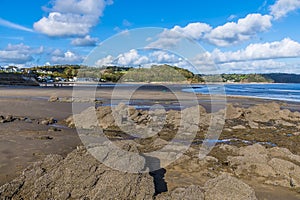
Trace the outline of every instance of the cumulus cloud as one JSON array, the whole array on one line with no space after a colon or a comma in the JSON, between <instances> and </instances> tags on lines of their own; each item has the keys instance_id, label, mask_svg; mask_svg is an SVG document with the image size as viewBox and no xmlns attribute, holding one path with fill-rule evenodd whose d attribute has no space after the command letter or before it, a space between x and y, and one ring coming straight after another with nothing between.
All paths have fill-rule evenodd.
<instances>
[{"instance_id":1,"label":"cumulus cloud","mask_svg":"<svg viewBox=\"0 0 300 200\"><path fill-rule=\"evenodd\" d=\"M203 38L204 34L210 32L212 28L207 24L197 22L199 23L191 23L184 27L176 26L172 29L170 30L171 32L174 31L180 33L185 36L189 38L195 39L198 40L202 38Z\"/></svg>"},{"instance_id":2,"label":"cumulus cloud","mask_svg":"<svg viewBox=\"0 0 300 200\"><path fill-rule=\"evenodd\" d=\"M87 35L92 27L98 23L99 19L103 14L106 5L110 5L113 1L99 0L54 0L52 9L51 10L47 17L44 17L34 24L34 29L37 31L52 37L75 36L82 36Z\"/></svg>"},{"instance_id":3,"label":"cumulus cloud","mask_svg":"<svg viewBox=\"0 0 300 200\"><path fill-rule=\"evenodd\" d=\"M194 40L198 40L202 39L205 34L209 32L212 28L207 24L197 22L199 23L191 23L184 27L176 26L175 26L171 29L166 29L159 35L159 39L149 44L148 47L153 48L170 48L176 46L176 44L180 41L182 37L196 39Z\"/></svg>"},{"instance_id":4,"label":"cumulus cloud","mask_svg":"<svg viewBox=\"0 0 300 200\"><path fill-rule=\"evenodd\" d=\"M221 26L214 28L207 24L203 23L191 23L184 27L176 26L174 28L165 30L159 35L159 39L151 43L148 47L159 48L168 48L176 46L180 40L184 37L190 38L199 41L205 41L209 43L214 45L223 47L238 44L242 42L250 39L254 37L257 33L267 31L272 25L271 21L273 17L269 15L253 14L249 14L244 18L240 19L236 22L229 22Z\"/></svg>"},{"instance_id":5,"label":"cumulus cloud","mask_svg":"<svg viewBox=\"0 0 300 200\"><path fill-rule=\"evenodd\" d=\"M289 69L288 64L285 62L276 61L271 59L269 60L259 60L253 61L235 62L231 62L218 65L220 70L219 69L219 73L257 73L258 71L261 73L277 73L275 72L287 73L291 72L291 69ZM292 72L295 73L295 72L296 71Z\"/></svg>"},{"instance_id":6,"label":"cumulus cloud","mask_svg":"<svg viewBox=\"0 0 300 200\"><path fill-rule=\"evenodd\" d=\"M216 62L219 63L233 62L252 60L264 60L268 59L289 58L300 57L300 43L294 41L289 38L286 38L280 41L254 44L249 45L244 49L233 52L229 51L230 52L222 52L219 50L214 50L211 54L212 59Z\"/></svg>"},{"instance_id":7,"label":"cumulus cloud","mask_svg":"<svg viewBox=\"0 0 300 200\"><path fill-rule=\"evenodd\" d=\"M100 67L105 66L114 65L114 62L115 58L113 56L109 55L108 56L98 60L95 64L95 65Z\"/></svg>"},{"instance_id":8,"label":"cumulus cloud","mask_svg":"<svg viewBox=\"0 0 300 200\"><path fill-rule=\"evenodd\" d=\"M92 37L88 35L82 38L76 38L71 41L71 44L75 46L96 46L96 44L98 41L98 39L96 38L92 38Z\"/></svg>"},{"instance_id":9,"label":"cumulus cloud","mask_svg":"<svg viewBox=\"0 0 300 200\"><path fill-rule=\"evenodd\" d=\"M285 16L290 12L294 11L300 8L300 0L277 0L275 4L271 6L270 7L270 12L272 16L274 16L275 19L277 19L281 18Z\"/></svg>"},{"instance_id":10,"label":"cumulus cloud","mask_svg":"<svg viewBox=\"0 0 300 200\"><path fill-rule=\"evenodd\" d=\"M217 46L227 46L237 44L243 41L249 40L250 39L258 33L261 32L268 30L272 25L271 21L272 17L269 15L254 14L250 14L245 17L246 18L239 19L237 23L233 22L229 22L221 26L216 27L212 31L205 35L205 38L211 43Z\"/></svg>"},{"instance_id":11,"label":"cumulus cloud","mask_svg":"<svg viewBox=\"0 0 300 200\"><path fill-rule=\"evenodd\" d=\"M74 53L70 51L68 51L64 52L64 53L59 50L55 50L52 54L51 61L52 63L59 64L77 64L82 62L83 61L83 57Z\"/></svg>"},{"instance_id":12,"label":"cumulus cloud","mask_svg":"<svg viewBox=\"0 0 300 200\"><path fill-rule=\"evenodd\" d=\"M22 42L21 44L11 45L13 44L8 44L8 45L5 49L1 50L0 51L0 62L6 64L24 64L33 60L34 60L33 55L37 55L43 53L44 50L43 47L37 48L31 48L30 46L24 45Z\"/></svg>"},{"instance_id":13,"label":"cumulus cloud","mask_svg":"<svg viewBox=\"0 0 300 200\"><path fill-rule=\"evenodd\" d=\"M182 61L180 60L182 59L177 56L173 54L168 53L164 51L154 51L154 52L150 54L150 56L152 60L152 62L155 61L159 63L165 63L163 64L173 63L177 63L178 61Z\"/></svg>"},{"instance_id":14,"label":"cumulus cloud","mask_svg":"<svg viewBox=\"0 0 300 200\"><path fill-rule=\"evenodd\" d=\"M123 54L121 54L117 57L117 61L119 65L129 66L131 65L136 66L145 64L149 62L149 58L146 56L140 55L137 50L133 49Z\"/></svg>"},{"instance_id":15,"label":"cumulus cloud","mask_svg":"<svg viewBox=\"0 0 300 200\"><path fill-rule=\"evenodd\" d=\"M192 62L199 67L208 66L215 67L213 66L218 66L221 71L213 73L240 73L269 72L279 72L283 70L287 71L292 69L291 67L288 60L284 62L276 60L289 59L296 59L300 58L300 43L294 41L289 38L286 38L280 41L262 43L252 44L248 45L246 48L236 51L232 51L222 52L221 50L217 49L211 52L206 52L198 55L192 59Z\"/></svg>"},{"instance_id":16,"label":"cumulus cloud","mask_svg":"<svg viewBox=\"0 0 300 200\"><path fill-rule=\"evenodd\" d=\"M100 59L96 62L96 66L106 66L110 65L125 66L129 66L133 67L137 66L150 67L151 65L168 64L180 67L181 66L183 66L183 63L187 63L183 59L173 54L163 51L154 51L144 52L142 51L140 52L134 49L133 49L128 52L120 54L119 55L115 57L110 55L101 59Z\"/></svg>"}]
</instances>

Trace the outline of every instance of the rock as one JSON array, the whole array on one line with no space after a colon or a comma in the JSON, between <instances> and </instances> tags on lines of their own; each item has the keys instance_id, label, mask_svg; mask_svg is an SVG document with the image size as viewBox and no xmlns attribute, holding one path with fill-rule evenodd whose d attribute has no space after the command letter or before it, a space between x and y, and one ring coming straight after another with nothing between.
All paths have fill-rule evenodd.
<instances>
[{"instance_id":1,"label":"rock","mask_svg":"<svg viewBox=\"0 0 300 200\"><path fill-rule=\"evenodd\" d=\"M180 112L173 110L169 110L167 113L167 118L166 120L168 124L171 124L175 126L176 127L180 126L181 115Z\"/></svg>"},{"instance_id":2,"label":"rock","mask_svg":"<svg viewBox=\"0 0 300 200\"><path fill-rule=\"evenodd\" d=\"M293 154L287 149L285 148L276 147L272 147L274 148L269 149L269 153L271 157L275 157L286 158L290 156L291 155Z\"/></svg>"},{"instance_id":3,"label":"rock","mask_svg":"<svg viewBox=\"0 0 300 200\"><path fill-rule=\"evenodd\" d=\"M292 117L291 114L292 114L290 110L286 109L282 109L284 110L280 110L279 113L280 117L283 119L288 120Z\"/></svg>"},{"instance_id":4,"label":"rock","mask_svg":"<svg viewBox=\"0 0 300 200\"><path fill-rule=\"evenodd\" d=\"M97 112L96 113L98 121L98 125L103 128L106 129L109 127L114 126L115 124L115 119L112 113L111 107L107 106L101 106L97 108ZM118 108L118 112L125 104L121 104Z\"/></svg>"},{"instance_id":5,"label":"rock","mask_svg":"<svg viewBox=\"0 0 300 200\"><path fill-rule=\"evenodd\" d=\"M59 100L60 99L56 96L50 96L48 100L50 102L58 102Z\"/></svg>"},{"instance_id":6,"label":"rock","mask_svg":"<svg viewBox=\"0 0 300 200\"><path fill-rule=\"evenodd\" d=\"M48 119L43 120L42 119L41 124L45 125L49 125L53 124L57 122L54 118L50 118Z\"/></svg>"},{"instance_id":7,"label":"rock","mask_svg":"<svg viewBox=\"0 0 300 200\"><path fill-rule=\"evenodd\" d=\"M109 106L99 106L97 109L97 116L100 120L101 119L107 115L112 113L111 107Z\"/></svg>"},{"instance_id":8,"label":"rock","mask_svg":"<svg viewBox=\"0 0 300 200\"><path fill-rule=\"evenodd\" d=\"M65 121L68 127L73 128L75 127L75 124L73 116L69 116L66 120L65 118Z\"/></svg>"},{"instance_id":9,"label":"rock","mask_svg":"<svg viewBox=\"0 0 300 200\"><path fill-rule=\"evenodd\" d=\"M276 120L276 124L278 125L290 127L295 127L298 125L282 120Z\"/></svg>"},{"instance_id":10,"label":"rock","mask_svg":"<svg viewBox=\"0 0 300 200\"><path fill-rule=\"evenodd\" d=\"M239 148L236 152L239 156L228 156L227 161L235 174L239 176L248 176L255 177L262 180L268 184L277 185L285 187L300 187L300 167L298 166L300 162L300 156L295 154L291 153L288 149L284 148L275 147L268 149L259 144L255 144L253 145Z\"/></svg>"},{"instance_id":11,"label":"rock","mask_svg":"<svg viewBox=\"0 0 300 200\"><path fill-rule=\"evenodd\" d=\"M182 199L191 200L204 200L204 190L200 186L192 185L186 188L177 188L170 192L157 195L155 199L158 200L184 200Z\"/></svg>"},{"instance_id":12,"label":"rock","mask_svg":"<svg viewBox=\"0 0 300 200\"><path fill-rule=\"evenodd\" d=\"M44 161L36 163L24 171L22 175L11 182L0 187L0 196L4 199L88 199L151 199L155 193L153 179L149 174L132 174L114 170L109 168L102 164L93 157L83 148L79 148L71 153L63 160L61 156L52 155L48 156Z\"/></svg>"},{"instance_id":13,"label":"rock","mask_svg":"<svg viewBox=\"0 0 300 200\"><path fill-rule=\"evenodd\" d=\"M205 109L201 106L200 105L196 107L190 107L185 109L181 111L181 115L182 119L180 120L184 123L182 124L193 125L199 126L201 116L204 116L206 113Z\"/></svg>"},{"instance_id":14,"label":"rock","mask_svg":"<svg viewBox=\"0 0 300 200\"><path fill-rule=\"evenodd\" d=\"M295 136L299 136L300 134L300 132L293 132L292 134Z\"/></svg>"},{"instance_id":15,"label":"rock","mask_svg":"<svg viewBox=\"0 0 300 200\"><path fill-rule=\"evenodd\" d=\"M4 116L0 116L0 123L5 123L5 119Z\"/></svg>"},{"instance_id":16,"label":"rock","mask_svg":"<svg viewBox=\"0 0 300 200\"><path fill-rule=\"evenodd\" d=\"M218 161L218 159L212 156L206 156L204 159L204 161L208 163L212 162L217 163Z\"/></svg>"},{"instance_id":17,"label":"rock","mask_svg":"<svg viewBox=\"0 0 300 200\"><path fill-rule=\"evenodd\" d=\"M115 119L113 115L111 114L107 114L107 115L100 119L100 117L98 121L101 128L102 127L104 129L106 129L112 126L115 126Z\"/></svg>"},{"instance_id":18,"label":"rock","mask_svg":"<svg viewBox=\"0 0 300 200\"><path fill-rule=\"evenodd\" d=\"M228 104L226 108L226 119L236 119L241 117L244 111L243 108L235 107L231 104Z\"/></svg>"},{"instance_id":19,"label":"rock","mask_svg":"<svg viewBox=\"0 0 300 200\"><path fill-rule=\"evenodd\" d=\"M153 144L151 146L154 148L162 148L167 145L169 144L169 142L160 138L157 138L154 142L153 140Z\"/></svg>"},{"instance_id":20,"label":"rock","mask_svg":"<svg viewBox=\"0 0 300 200\"><path fill-rule=\"evenodd\" d=\"M233 126L232 129L237 130L237 129L242 130L246 129L246 127L242 125L236 125L238 126Z\"/></svg>"},{"instance_id":21,"label":"rock","mask_svg":"<svg viewBox=\"0 0 300 200\"><path fill-rule=\"evenodd\" d=\"M281 118L281 116L279 114L280 109L280 105L278 103L272 102L273 103L260 104L255 106L249 107L249 108L245 110L245 118L247 121L262 122L267 122L271 120L276 120Z\"/></svg>"},{"instance_id":22,"label":"rock","mask_svg":"<svg viewBox=\"0 0 300 200\"><path fill-rule=\"evenodd\" d=\"M239 150L239 154L242 155L251 155L253 154L258 155L262 155L267 153L268 152L266 148L260 144L256 143L257 144L249 145L251 146L241 147Z\"/></svg>"},{"instance_id":23,"label":"rock","mask_svg":"<svg viewBox=\"0 0 300 200\"><path fill-rule=\"evenodd\" d=\"M55 100L58 101L59 99L60 102L71 103L73 102L73 99L70 97L62 97L62 98Z\"/></svg>"},{"instance_id":24,"label":"rock","mask_svg":"<svg viewBox=\"0 0 300 200\"><path fill-rule=\"evenodd\" d=\"M0 116L0 123L5 123L12 122L16 120L16 118L10 115L9 115L5 117L4 116Z\"/></svg>"},{"instance_id":25,"label":"rock","mask_svg":"<svg viewBox=\"0 0 300 200\"><path fill-rule=\"evenodd\" d=\"M225 144L222 144L218 147L222 150L225 151L229 151L235 154L238 152L238 148L234 146Z\"/></svg>"},{"instance_id":26,"label":"rock","mask_svg":"<svg viewBox=\"0 0 300 200\"><path fill-rule=\"evenodd\" d=\"M272 158L268 163L275 171L279 176L279 178L283 179L281 186L290 187L300 187L300 167L289 161L284 160L276 158Z\"/></svg>"},{"instance_id":27,"label":"rock","mask_svg":"<svg viewBox=\"0 0 300 200\"><path fill-rule=\"evenodd\" d=\"M96 144L91 148L88 149L97 159L106 165L112 168L128 172L135 173L143 171L143 170L145 166L145 161L144 157L140 156L137 147L133 144L126 143L124 144L120 144L123 146L119 147L115 147L110 141L108 141L101 144L100 143Z\"/></svg>"},{"instance_id":28,"label":"rock","mask_svg":"<svg viewBox=\"0 0 300 200\"><path fill-rule=\"evenodd\" d=\"M32 120L29 118L25 118L24 122L28 123L32 123Z\"/></svg>"},{"instance_id":29,"label":"rock","mask_svg":"<svg viewBox=\"0 0 300 200\"><path fill-rule=\"evenodd\" d=\"M42 136L40 137L39 138L39 139L44 140L52 140L54 138L51 136Z\"/></svg>"},{"instance_id":30,"label":"rock","mask_svg":"<svg viewBox=\"0 0 300 200\"><path fill-rule=\"evenodd\" d=\"M73 115L73 119L69 118L67 119L69 122L69 126L72 125L76 126L76 128L87 129L93 129L98 126L99 126L98 119L97 121L96 111L94 107L90 107L88 108L79 114Z\"/></svg>"},{"instance_id":31,"label":"rock","mask_svg":"<svg viewBox=\"0 0 300 200\"><path fill-rule=\"evenodd\" d=\"M259 128L259 124L255 122L251 121L249 121L248 124L251 129L258 129Z\"/></svg>"},{"instance_id":32,"label":"rock","mask_svg":"<svg viewBox=\"0 0 300 200\"><path fill-rule=\"evenodd\" d=\"M59 129L56 127L51 127L47 130L50 132L52 132L53 131L54 132L58 132L62 130L60 129Z\"/></svg>"},{"instance_id":33,"label":"rock","mask_svg":"<svg viewBox=\"0 0 300 200\"><path fill-rule=\"evenodd\" d=\"M249 186L243 182L237 179L226 174L222 175L221 175L214 179L210 180L205 183L205 200L239 200L243 199L244 200L257 200L254 190Z\"/></svg>"},{"instance_id":34,"label":"rock","mask_svg":"<svg viewBox=\"0 0 300 200\"><path fill-rule=\"evenodd\" d=\"M269 158L268 159L267 150L262 145L258 144L254 144L254 145L243 147L241 147L238 151L239 156L228 156L227 160L228 160L230 166L234 168L234 173L237 175L246 175L249 173L253 173L264 177L275 176L275 172L274 171L267 163Z\"/></svg>"},{"instance_id":35,"label":"rock","mask_svg":"<svg viewBox=\"0 0 300 200\"><path fill-rule=\"evenodd\" d=\"M12 122L17 119L11 115L9 115L5 117L5 121L8 122Z\"/></svg>"}]
</instances>

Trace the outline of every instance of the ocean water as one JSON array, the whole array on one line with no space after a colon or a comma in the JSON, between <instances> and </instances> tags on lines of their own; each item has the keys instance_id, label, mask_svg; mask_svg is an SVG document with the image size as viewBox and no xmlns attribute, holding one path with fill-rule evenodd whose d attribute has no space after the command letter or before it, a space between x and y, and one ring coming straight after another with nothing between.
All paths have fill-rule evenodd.
<instances>
[{"instance_id":1,"label":"ocean water","mask_svg":"<svg viewBox=\"0 0 300 200\"><path fill-rule=\"evenodd\" d=\"M188 92L192 92L206 94L225 94L231 96L243 96L259 98L278 100L288 101L295 102L300 102L300 84L224 84L222 89L222 85L216 84L211 84L209 85L193 85L193 88L183 89L183 91Z\"/></svg>"}]
</instances>

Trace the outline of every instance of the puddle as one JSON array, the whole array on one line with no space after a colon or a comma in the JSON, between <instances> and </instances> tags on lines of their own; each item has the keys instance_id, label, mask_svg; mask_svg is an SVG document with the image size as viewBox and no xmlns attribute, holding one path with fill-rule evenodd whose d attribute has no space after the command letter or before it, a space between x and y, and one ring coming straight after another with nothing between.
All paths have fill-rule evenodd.
<instances>
[{"instance_id":1,"label":"puddle","mask_svg":"<svg viewBox=\"0 0 300 200\"><path fill-rule=\"evenodd\" d=\"M50 127L59 128L65 129L70 128L64 125L56 124L51 124L49 125Z\"/></svg>"},{"instance_id":2,"label":"puddle","mask_svg":"<svg viewBox=\"0 0 300 200\"><path fill-rule=\"evenodd\" d=\"M272 147L276 147L277 145L275 143L269 142L261 142L254 140L250 141L252 140L243 140L235 138L230 138L232 139L225 139L209 140L205 140L206 143L214 145L212 144L227 144L231 145L237 143L235 142L240 142L245 144L252 145L257 143L263 145L267 145ZM192 143L194 144L198 145L203 143L205 141L203 140L199 140Z\"/></svg>"}]
</instances>

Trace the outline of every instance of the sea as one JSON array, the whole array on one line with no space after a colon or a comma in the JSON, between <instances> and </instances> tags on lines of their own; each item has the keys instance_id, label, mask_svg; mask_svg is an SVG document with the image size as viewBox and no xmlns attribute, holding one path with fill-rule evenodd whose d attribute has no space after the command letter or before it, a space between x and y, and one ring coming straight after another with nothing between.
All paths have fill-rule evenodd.
<instances>
[{"instance_id":1,"label":"sea","mask_svg":"<svg viewBox=\"0 0 300 200\"><path fill-rule=\"evenodd\" d=\"M259 98L267 99L278 100L293 102L300 102L300 84L282 84L278 83L268 84L256 84L250 83L252 84L226 84L222 85L218 84L200 85L194 85L190 88L182 89L186 92L191 92L205 94L224 94L230 96L239 96Z\"/></svg>"}]
</instances>

